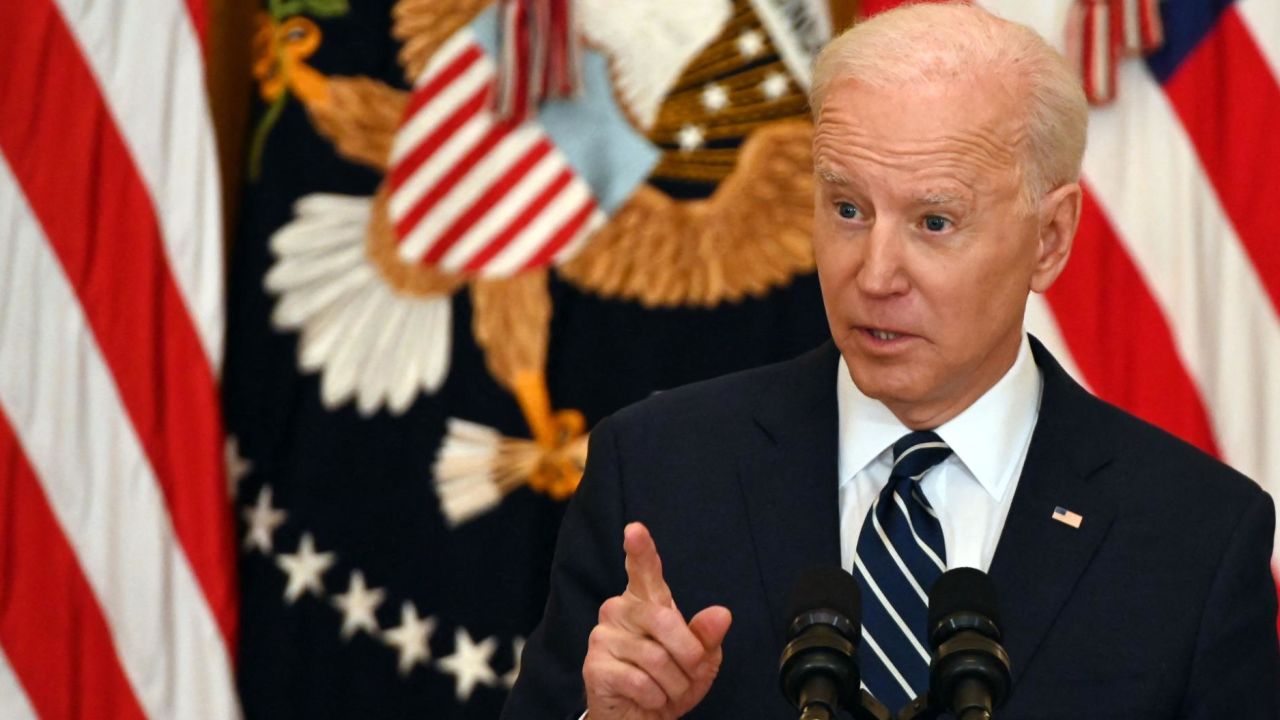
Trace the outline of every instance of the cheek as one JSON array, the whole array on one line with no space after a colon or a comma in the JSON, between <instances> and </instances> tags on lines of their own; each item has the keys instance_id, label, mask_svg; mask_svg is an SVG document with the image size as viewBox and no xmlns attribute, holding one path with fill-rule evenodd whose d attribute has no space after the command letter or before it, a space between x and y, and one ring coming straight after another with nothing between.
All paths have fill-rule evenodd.
<instances>
[{"instance_id":1,"label":"cheek","mask_svg":"<svg viewBox=\"0 0 1280 720\"><path fill-rule=\"evenodd\" d=\"M848 280L856 263L856 247L852 238L848 236L848 229L840 227L834 222L829 213L823 213L815 218L812 236L812 244L815 262L820 279L824 282L831 281Z\"/></svg>"},{"instance_id":2,"label":"cheek","mask_svg":"<svg viewBox=\"0 0 1280 720\"><path fill-rule=\"evenodd\" d=\"M812 245L817 273L825 296L834 290L837 286L841 272L840 267L841 261L831 228L820 218L816 217L812 237Z\"/></svg>"},{"instance_id":3,"label":"cheek","mask_svg":"<svg viewBox=\"0 0 1280 720\"><path fill-rule=\"evenodd\" d=\"M824 246L815 241L815 263L822 296L829 315L842 314L850 303L850 296L856 292L855 272L853 258L847 247L836 244Z\"/></svg>"},{"instance_id":4,"label":"cheek","mask_svg":"<svg viewBox=\"0 0 1280 720\"><path fill-rule=\"evenodd\" d=\"M1005 332L1011 323L1017 322L1025 305L1029 280L1026 269L1009 257L1001 258L986 258L976 263L965 263L963 269L955 268L948 274L949 282L945 279L932 283L929 304L941 322L944 331L952 340L971 345L976 338Z\"/></svg>"},{"instance_id":5,"label":"cheek","mask_svg":"<svg viewBox=\"0 0 1280 720\"><path fill-rule=\"evenodd\" d=\"M999 287L1004 281L995 277L990 264L953 257L941 262L918 262L912 272L913 290L923 311L939 336L954 342L969 343L975 330L994 322L992 309L1000 304L997 299L1005 294Z\"/></svg>"},{"instance_id":6,"label":"cheek","mask_svg":"<svg viewBox=\"0 0 1280 720\"><path fill-rule=\"evenodd\" d=\"M815 239L815 262L821 295L829 316L838 311L841 304L839 298L843 282L828 254L819 249L819 244Z\"/></svg>"}]
</instances>

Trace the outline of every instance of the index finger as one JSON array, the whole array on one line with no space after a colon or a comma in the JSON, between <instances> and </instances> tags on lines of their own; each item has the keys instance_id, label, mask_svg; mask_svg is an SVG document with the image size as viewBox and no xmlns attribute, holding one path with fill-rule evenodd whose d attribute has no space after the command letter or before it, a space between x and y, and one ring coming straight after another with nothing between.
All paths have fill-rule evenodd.
<instances>
[{"instance_id":1,"label":"index finger","mask_svg":"<svg viewBox=\"0 0 1280 720\"><path fill-rule=\"evenodd\" d=\"M674 607L671 592L663 577L661 561L654 541L646 526L639 522L633 522L624 527L624 549L626 553L625 565L628 578L627 592L643 600L669 607Z\"/></svg>"}]
</instances>

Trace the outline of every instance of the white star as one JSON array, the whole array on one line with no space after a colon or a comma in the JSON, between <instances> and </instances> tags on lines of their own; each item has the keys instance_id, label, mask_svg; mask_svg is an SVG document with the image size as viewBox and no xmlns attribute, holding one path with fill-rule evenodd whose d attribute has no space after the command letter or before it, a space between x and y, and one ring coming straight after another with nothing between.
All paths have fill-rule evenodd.
<instances>
[{"instance_id":1,"label":"white star","mask_svg":"<svg viewBox=\"0 0 1280 720\"><path fill-rule=\"evenodd\" d=\"M402 606L401 623L398 627L384 632L383 636L384 642L399 649L399 670L402 675L407 675L416 664L423 663L431 659L429 640L436 627L437 622L434 617L420 619L412 602L406 600Z\"/></svg>"},{"instance_id":2,"label":"white star","mask_svg":"<svg viewBox=\"0 0 1280 720\"><path fill-rule=\"evenodd\" d=\"M253 463L240 455L238 439L235 435L229 435L226 440L224 448L224 461L230 497L236 497L241 480L253 471Z\"/></svg>"},{"instance_id":3,"label":"white star","mask_svg":"<svg viewBox=\"0 0 1280 720\"><path fill-rule=\"evenodd\" d=\"M438 665L442 671L455 676L456 696L459 703L468 701L476 685L494 686L499 680L489 664L497 645L497 638L488 637L477 645L465 629L460 627L455 632L455 653L439 660Z\"/></svg>"},{"instance_id":4,"label":"white star","mask_svg":"<svg viewBox=\"0 0 1280 720\"><path fill-rule=\"evenodd\" d=\"M768 74L760 84L759 88L765 98L771 101L775 101L787 93L789 89L789 81L785 73L774 71Z\"/></svg>"},{"instance_id":5,"label":"white star","mask_svg":"<svg viewBox=\"0 0 1280 720\"><path fill-rule=\"evenodd\" d=\"M297 552L293 554L282 554L276 558L278 566L289 575L284 596L288 603L293 604L305 592L310 592L318 596L323 595L324 591L322 576L325 571L331 567L335 560L334 553L316 553L314 545L314 539L310 533L305 533L301 538Z\"/></svg>"},{"instance_id":6,"label":"white star","mask_svg":"<svg viewBox=\"0 0 1280 720\"><path fill-rule=\"evenodd\" d=\"M255 505L244 509L243 516L248 527L244 542L245 548L254 548L265 554L270 554L273 550L273 533L287 518L287 512L272 507L272 488L268 485L264 485L259 492Z\"/></svg>"},{"instance_id":7,"label":"white star","mask_svg":"<svg viewBox=\"0 0 1280 720\"><path fill-rule=\"evenodd\" d=\"M342 611L344 616L341 635L344 640L348 640L360 630L364 630L372 635L376 635L380 629L374 613L385 599L385 591L379 588L368 589L361 571L352 571L348 592L334 596L333 604Z\"/></svg>"},{"instance_id":8,"label":"white star","mask_svg":"<svg viewBox=\"0 0 1280 720\"><path fill-rule=\"evenodd\" d=\"M685 124L678 132L676 138L680 149L687 152L701 148L705 141L704 132L702 128L698 126L690 124Z\"/></svg>"},{"instance_id":9,"label":"white star","mask_svg":"<svg viewBox=\"0 0 1280 720\"><path fill-rule=\"evenodd\" d=\"M758 30L749 30L740 34L736 40L736 47L741 56L745 59L752 59L760 55L764 49L765 38Z\"/></svg>"},{"instance_id":10,"label":"white star","mask_svg":"<svg viewBox=\"0 0 1280 720\"><path fill-rule=\"evenodd\" d=\"M724 87L715 83L711 83L706 86L702 92L700 97L703 107L708 111L714 113L719 111L729 104L729 97L728 93Z\"/></svg>"},{"instance_id":11,"label":"white star","mask_svg":"<svg viewBox=\"0 0 1280 720\"><path fill-rule=\"evenodd\" d=\"M519 675L521 668L521 659L525 644L525 637L517 636L512 641L513 647L514 667L501 678L505 686L509 689L513 687Z\"/></svg>"}]
</instances>

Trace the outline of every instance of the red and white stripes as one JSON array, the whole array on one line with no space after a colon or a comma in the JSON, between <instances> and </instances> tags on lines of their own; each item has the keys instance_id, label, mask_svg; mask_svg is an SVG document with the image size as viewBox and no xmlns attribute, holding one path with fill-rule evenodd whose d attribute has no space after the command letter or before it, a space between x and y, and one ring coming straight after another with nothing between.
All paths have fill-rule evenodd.
<instances>
[{"instance_id":1,"label":"red and white stripes","mask_svg":"<svg viewBox=\"0 0 1280 720\"><path fill-rule=\"evenodd\" d=\"M213 138L205 96L199 28L203 27L203 2L102 3L79 0L36 0L6 4L0 19L0 203L0 387L0 628L0 716L237 718L232 667L237 604L230 516L222 465L223 442L216 377L222 346L221 213Z\"/></svg>"},{"instance_id":2,"label":"red and white stripes","mask_svg":"<svg viewBox=\"0 0 1280 720\"><path fill-rule=\"evenodd\" d=\"M170 269L205 352L216 370L222 358L223 326L223 282L221 274L223 246L208 240L220 236L222 219L215 139L204 84L204 60L187 6L170 0L132 0L126 3L103 3L90 0L55 0L83 56L84 63L97 82L107 111L113 118L154 207ZM189 5L203 7L203 0L190 0Z\"/></svg>"},{"instance_id":3,"label":"red and white stripes","mask_svg":"<svg viewBox=\"0 0 1280 720\"><path fill-rule=\"evenodd\" d=\"M1280 483L1280 451L1273 439L1280 430L1280 376L1273 359L1280 356L1280 323L1266 291L1259 267L1254 264L1218 197L1231 189L1216 187L1199 160L1195 146L1161 88L1154 83L1141 64L1129 64L1123 71L1126 87L1116 107L1094 114L1084 172L1142 273L1142 279L1158 303L1173 332L1177 353L1165 357L1137 344L1130 353L1142 353L1143 362L1180 363L1193 380L1207 410L1224 459L1261 482Z\"/></svg>"},{"instance_id":4,"label":"red and white stripes","mask_svg":"<svg viewBox=\"0 0 1280 720\"><path fill-rule=\"evenodd\" d=\"M0 646L0 708L3 708L11 720L36 720L35 711L28 700L24 691L19 684L2 646Z\"/></svg>"},{"instance_id":5,"label":"red and white stripes","mask_svg":"<svg viewBox=\"0 0 1280 720\"><path fill-rule=\"evenodd\" d=\"M1253 38L1268 63L1272 76L1280 78L1280 4L1269 0L1237 0L1234 8L1251 32Z\"/></svg>"},{"instance_id":6,"label":"red and white stripes","mask_svg":"<svg viewBox=\"0 0 1280 720\"><path fill-rule=\"evenodd\" d=\"M391 190L389 210L399 241L399 255L404 262L430 264L449 272L504 276L566 260L604 218L588 188L537 122L514 115L504 120L491 111L488 102L495 75L494 62L475 41L469 29L462 29L440 48L418 79L393 145L388 182Z\"/></svg>"}]
</instances>

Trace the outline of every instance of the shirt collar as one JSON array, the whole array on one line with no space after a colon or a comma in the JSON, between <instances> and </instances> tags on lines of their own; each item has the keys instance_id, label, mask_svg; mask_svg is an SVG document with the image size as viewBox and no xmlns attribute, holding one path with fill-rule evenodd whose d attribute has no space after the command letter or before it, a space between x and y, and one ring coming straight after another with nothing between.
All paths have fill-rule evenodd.
<instances>
[{"instance_id":1,"label":"shirt collar","mask_svg":"<svg viewBox=\"0 0 1280 720\"><path fill-rule=\"evenodd\" d=\"M1008 488L1038 416L1042 381L1025 332L1014 364L994 386L961 413L935 430L984 489L996 500L1001 500ZM852 381L846 362L842 356L838 364L836 388L839 417L839 472L841 487L911 430L897 419L885 405L863 394Z\"/></svg>"}]
</instances>

